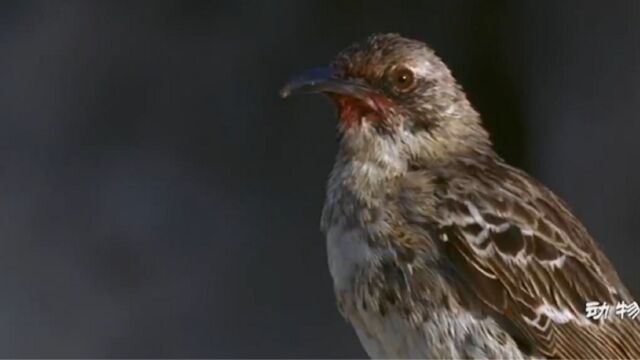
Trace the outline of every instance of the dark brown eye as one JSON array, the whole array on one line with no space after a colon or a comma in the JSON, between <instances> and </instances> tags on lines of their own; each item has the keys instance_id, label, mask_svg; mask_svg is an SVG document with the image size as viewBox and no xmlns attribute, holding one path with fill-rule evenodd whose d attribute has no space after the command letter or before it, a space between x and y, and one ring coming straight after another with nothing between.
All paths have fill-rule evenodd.
<instances>
[{"instance_id":1,"label":"dark brown eye","mask_svg":"<svg viewBox=\"0 0 640 360\"><path fill-rule=\"evenodd\" d=\"M415 77L413 71L405 67L401 66L395 68L390 72L390 76L389 80L394 89L401 92L405 92L413 88L413 86L415 83Z\"/></svg>"}]
</instances>

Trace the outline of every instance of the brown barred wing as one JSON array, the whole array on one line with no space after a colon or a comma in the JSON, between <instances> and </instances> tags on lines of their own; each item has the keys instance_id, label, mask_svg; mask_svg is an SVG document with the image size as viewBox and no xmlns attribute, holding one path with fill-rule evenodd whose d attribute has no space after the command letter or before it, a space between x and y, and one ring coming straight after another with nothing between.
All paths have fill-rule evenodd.
<instances>
[{"instance_id":1,"label":"brown barred wing","mask_svg":"<svg viewBox=\"0 0 640 360\"><path fill-rule=\"evenodd\" d=\"M440 193L436 206L436 223L432 224L443 248L463 283L470 287L489 311L506 319L522 333L536 352L543 356L566 358L640 358L640 319L624 319L614 316L598 321L586 318L585 307L588 301L597 301L613 305L632 300L612 267L584 228L557 197L523 173L514 170L493 185L486 178L473 187L452 186Z\"/></svg>"}]
</instances>

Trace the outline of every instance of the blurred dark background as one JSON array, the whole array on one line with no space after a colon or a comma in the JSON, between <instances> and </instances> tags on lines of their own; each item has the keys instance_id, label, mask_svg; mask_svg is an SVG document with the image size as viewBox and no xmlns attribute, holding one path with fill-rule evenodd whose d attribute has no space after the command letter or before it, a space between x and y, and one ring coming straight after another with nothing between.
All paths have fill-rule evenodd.
<instances>
[{"instance_id":1,"label":"blurred dark background","mask_svg":"<svg viewBox=\"0 0 640 360\"><path fill-rule=\"evenodd\" d=\"M396 32L428 42L450 66L489 127L499 152L512 163L527 169L565 199L599 241L633 292L640 291L637 226L640 219L640 152L638 148L640 89L640 1L551 1L415 1L378 3L369 1L167 1L123 2L6 0L0 4L0 357L363 357L358 340L335 309L323 238L318 229L325 182L336 149L334 114L329 102L319 97L302 97L283 102L276 92L289 76L307 67L326 64L341 48L374 32Z\"/></svg>"}]
</instances>

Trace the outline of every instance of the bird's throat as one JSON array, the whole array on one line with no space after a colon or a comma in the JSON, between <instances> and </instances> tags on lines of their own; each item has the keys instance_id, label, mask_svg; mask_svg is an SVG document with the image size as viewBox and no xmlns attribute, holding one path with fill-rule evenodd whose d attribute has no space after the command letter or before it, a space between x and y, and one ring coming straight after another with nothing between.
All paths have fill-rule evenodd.
<instances>
[{"instance_id":1,"label":"bird's throat","mask_svg":"<svg viewBox=\"0 0 640 360\"><path fill-rule=\"evenodd\" d=\"M338 115L339 119L344 126L349 127L357 125L362 121L379 121L384 118L390 105L389 101L385 98L382 97L372 96L365 101L354 97L338 94L331 93L329 95L335 103L338 111Z\"/></svg>"}]
</instances>

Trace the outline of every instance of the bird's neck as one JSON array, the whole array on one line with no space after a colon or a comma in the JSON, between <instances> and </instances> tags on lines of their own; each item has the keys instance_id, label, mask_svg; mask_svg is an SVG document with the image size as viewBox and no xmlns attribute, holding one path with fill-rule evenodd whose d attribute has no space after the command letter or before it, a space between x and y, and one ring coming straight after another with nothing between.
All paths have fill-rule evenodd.
<instances>
[{"instance_id":1,"label":"bird's neck","mask_svg":"<svg viewBox=\"0 0 640 360\"><path fill-rule=\"evenodd\" d=\"M375 213L385 208L386 195L394 189L392 185L407 172L406 162L396 148L384 143L385 140L365 130L343 133L340 142L338 154L327 185L327 195L323 213L322 228L326 231L331 224L349 219L349 222L360 223L362 219L369 218L369 214Z\"/></svg>"},{"instance_id":2,"label":"bird's neck","mask_svg":"<svg viewBox=\"0 0 640 360\"><path fill-rule=\"evenodd\" d=\"M333 180L339 182L344 186L357 193L362 193L373 197L377 195L382 196L390 181L403 175L407 170L407 163L406 154L398 143L401 141L399 137L383 136L376 134L374 130L368 129L361 129L352 132L343 134L332 176Z\"/></svg>"},{"instance_id":3,"label":"bird's neck","mask_svg":"<svg viewBox=\"0 0 640 360\"><path fill-rule=\"evenodd\" d=\"M342 134L337 158L328 183L326 208L329 212L349 210L353 214L342 214L356 218L362 216L359 212L386 208L389 200L394 198L393 193L397 191L407 173L417 168L423 171L451 166L464 159L479 157L491 157L493 153L487 133L478 122L455 123L451 122L445 127L436 127L429 132L417 133L404 132L391 135L381 135L370 129L365 128L355 129Z\"/></svg>"},{"instance_id":4,"label":"bird's neck","mask_svg":"<svg viewBox=\"0 0 640 360\"><path fill-rule=\"evenodd\" d=\"M327 194L322 216L322 228L326 233L331 226L342 223L359 226L363 228L367 227L366 223L379 216L387 206L387 202L391 197L387 196L394 191L394 186L406 171L398 164L384 163L368 158L354 158L341 150L338 155L327 184Z\"/></svg>"}]
</instances>

